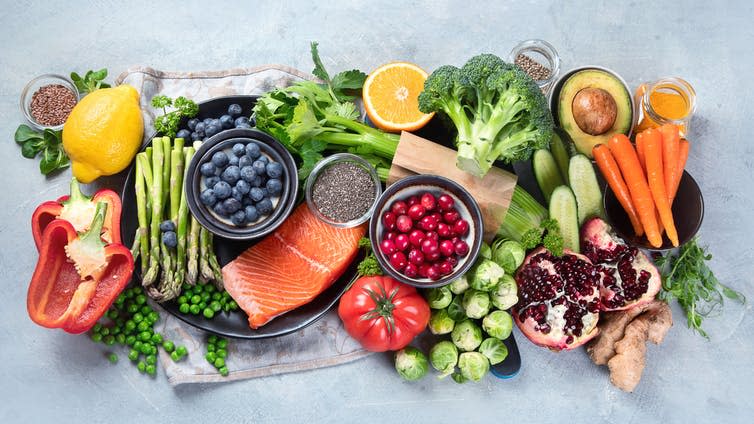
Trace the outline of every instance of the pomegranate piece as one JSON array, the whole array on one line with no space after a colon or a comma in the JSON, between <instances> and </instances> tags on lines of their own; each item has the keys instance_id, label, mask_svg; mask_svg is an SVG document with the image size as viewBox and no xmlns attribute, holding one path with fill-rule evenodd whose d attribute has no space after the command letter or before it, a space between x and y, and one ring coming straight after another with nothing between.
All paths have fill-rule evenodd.
<instances>
[{"instance_id":1,"label":"pomegranate piece","mask_svg":"<svg viewBox=\"0 0 754 424\"><path fill-rule=\"evenodd\" d=\"M454 200L450 195L446 194L442 194L437 200L438 205L440 210L443 211L449 211L453 209L454 205Z\"/></svg>"},{"instance_id":2,"label":"pomegranate piece","mask_svg":"<svg viewBox=\"0 0 754 424\"><path fill-rule=\"evenodd\" d=\"M398 216L398 215L402 215L406 214L408 209L408 205L404 201L398 200L393 203L391 207L391 212Z\"/></svg>"},{"instance_id":3,"label":"pomegranate piece","mask_svg":"<svg viewBox=\"0 0 754 424\"><path fill-rule=\"evenodd\" d=\"M661 277L658 270L647 256L635 247L629 246L621 239L605 221L599 218L592 218L583 225L581 239L582 252L593 262L601 277L600 285L601 305L602 310L608 311L623 310L647 303L653 300L661 287Z\"/></svg>"},{"instance_id":4,"label":"pomegranate piece","mask_svg":"<svg viewBox=\"0 0 754 424\"><path fill-rule=\"evenodd\" d=\"M600 274L587 257L570 251L566 249L561 257L557 257L544 248L539 248L529 254L515 276L519 293L519 301L513 308L513 316L519 328L533 343L555 350L569 350L584 344L599 333L597 326L600 307L600 294L599 290Z\"/></svg>"},{"instance_id":5,"label":"pomegranate piece","mask_svg":"<svg viewBox=\"0 0 754 424\"><path fill-rule=\"evenodd\" d=\"M401 215L396 218L395 226L397 230L403 233L410 232L413 227L413 222L408 215Z\"/></svg>"},{"instance_id":6,"label":"pomegranate piece","mask_svg":"<svg viewBox=\"0 0 754 424\"><path fill-rule=\"evenodd\" d=\"M435 209L436 205L436 198L432 194L427 192L422 195L421 198L420 202L423 207L428 211L432 211Z\"/></svg>"}]
</instances>

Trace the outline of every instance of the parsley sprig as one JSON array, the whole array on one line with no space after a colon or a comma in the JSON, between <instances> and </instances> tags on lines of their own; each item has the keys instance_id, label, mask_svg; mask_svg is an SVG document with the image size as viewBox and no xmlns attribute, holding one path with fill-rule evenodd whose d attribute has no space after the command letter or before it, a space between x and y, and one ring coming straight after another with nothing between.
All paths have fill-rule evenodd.
<instances>
[{"instance_id":1,"label":"parsley sprig","mask_svg":"<svg viewBox=\"0 0 754 424\"><path fill-rule=\"evenodd\" d=\"M177 134L178 126L183 117L191 118L195 116L199 110L198 105L194 102L182 96L172 99L164 95L158 95L151 98L151 105L155 108L162 109L163 115L156 117L154 123L155 130L165 136L173 138ZM167 112L171 106L174 110Z\"/></svg>"}]
</instances>

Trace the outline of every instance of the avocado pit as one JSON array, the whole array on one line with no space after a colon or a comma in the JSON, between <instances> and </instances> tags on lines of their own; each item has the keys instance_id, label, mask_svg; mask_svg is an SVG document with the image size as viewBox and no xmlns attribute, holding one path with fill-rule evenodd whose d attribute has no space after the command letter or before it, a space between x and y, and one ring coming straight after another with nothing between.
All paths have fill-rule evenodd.
<instances>
[{"instance_id":1,"label":"avocado pit","mask_svg":"<svg viewBox=\"0 0 754 424\"><path fill-rule=\"evenodd\" d=\"M573 117L578 127L584 132L590 135L600 135L609 131L614 125L617 115L617 106L615 100L609 92L600 88L590 88L582 88L574 97L572 103L572 109Z\"/></svg>"}]
</instances>

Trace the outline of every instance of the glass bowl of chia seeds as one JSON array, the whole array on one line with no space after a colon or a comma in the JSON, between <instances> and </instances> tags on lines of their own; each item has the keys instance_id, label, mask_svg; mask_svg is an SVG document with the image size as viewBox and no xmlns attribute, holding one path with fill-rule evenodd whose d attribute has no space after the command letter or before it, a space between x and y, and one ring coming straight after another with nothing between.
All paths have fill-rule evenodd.
<instances>
[{"instance_id":1,"label":"glass bowl of chia seeds","mask_svg":"<svg viewBox=\"0 0 754 424\"><path fill-rule=\"evenodd\" d=\"M512 49L509 56L509 61L517 65L535 81L545 95L547 95L553 83L559 74L560 68L560 57L555 48L549 43L543 40L537 39L526 40L521 42Z\"/></svg>"},{"instance_id":2,"label":"glass bowl of chia seeds","mask_svg":"<svg viewBox=\"0 0 754 424\"><path fill-rule=\"evenodd\" d=\"M29 123L39 130L49 129L58 130L62 129L67 118L74 106L79 102L79 92L71 80L61 75L53 74L44 74L33 79L25 86L21 94L20 103L21 110Z\"/></svg>"},{"instance_id":3,"label":"glass bowl of chia seeds","mask_svg":"<svg viewBox=\"0 0 754 424\"><path fill-rule=\"evenodd\" d=\"M365 160L356 155L348 153L339 153L330 156L318 162L310 174L306 184L306 200L309 207L316 217L325 222L336 227L348 228L357 226L365 222L370 218L376 201L382 193L382 184L374 167Z\"/></svg>"}]
</instances>

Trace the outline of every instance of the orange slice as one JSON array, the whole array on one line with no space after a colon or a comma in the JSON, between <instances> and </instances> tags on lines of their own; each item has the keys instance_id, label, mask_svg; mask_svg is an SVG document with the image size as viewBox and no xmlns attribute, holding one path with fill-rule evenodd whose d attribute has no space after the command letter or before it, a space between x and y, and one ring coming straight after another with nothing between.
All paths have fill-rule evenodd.
<instances>
[{"instance_id":1,"label":"orange slice","mask_svg":"<svg viewBox=\"0 0 754 424\"><path fill-rule=\"evenodd\" d=\"M397 132L404 130L413 131L422 127L430 121L434 114L425 114L420 111L418 105L418 96L422 92L424 83L428 76L426 72L415 64L404 62L393 62L381 66L370 74L365 81L363 88L364 107L372 123L379 128L386 131Z\"/></svg>"}]
</instances>

